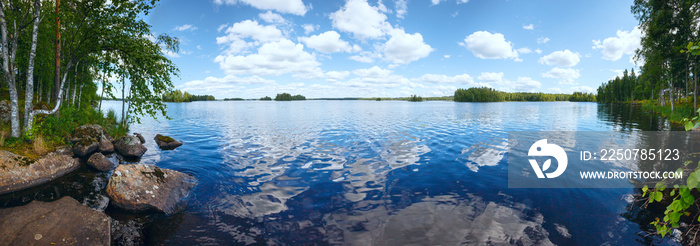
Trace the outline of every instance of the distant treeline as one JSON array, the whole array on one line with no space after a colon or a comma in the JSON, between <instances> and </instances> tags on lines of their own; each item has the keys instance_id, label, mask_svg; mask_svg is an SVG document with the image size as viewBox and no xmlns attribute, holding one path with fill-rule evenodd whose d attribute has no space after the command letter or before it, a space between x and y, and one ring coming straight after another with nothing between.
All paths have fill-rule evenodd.
<instances>
[{"instance_id":1,"label":"distant treeline","mask_svg":"<svg viewBox=\"0 0 700 246\"><path fill-rule=\"evenodd\" d=\"M225 98L224 101L243 101L246 99L240 98Z\"/></svg>"},{"instance_id":2,"label":"distant treeline","mask_svg":"<svg viewBox=\"0 0 700 246\"><path fill-rule=\"evenodd\" d=\"M521 92L504 92L496 90L492 88L484 87L474 87L467 89L459 89L455 91L454 97L454 101L459 102L493 102L516 101L567 101L590 102L596 101L596 96L591 93L576 92L572 94L558 94Z\"/></svg>"},{"instance_id":3,"label":"distant treeline","mask_svg":"<svg viewBox=\"0 0 700 246\"><path fill-rule=\"evenodd\" d=\"M204 101L212 101L216 100L214 96L210 95L194 95L190 94L187 92L183 92L179 90L173 90L175 91L170 91L170 92L163 95L162 94L162 98L163 102L183 102Z\"/></svg>"},{"instance_id":4,"label":"distant treeline","mask_svg":"<svg viewBox=\"0 0 700 246\"><path fill-rule=\"evenodd\" d=\"M639 84L639 80L634 71L633 68L630 74L626 69L623 73L622 77L618 76L614 79L612 79L607 82L602 84L598 89L598 94L597 98L598 102L623 102L632 101L636 99L645 99L645 88Z\"/></svg>"},{"instance_id":5,"label":"distant treeline","mask_svg":"<svg viewBox=\"0 0 700 246\"><path fill-rule=\"evenodd\" d=\"M301 95L296 95L292 96L291 94L287 93L280 93L282 94L277 94L276 98L273 100L278 101L285 101L302 100L306 100L305 96Z\"/></svg>"}]
</instances>

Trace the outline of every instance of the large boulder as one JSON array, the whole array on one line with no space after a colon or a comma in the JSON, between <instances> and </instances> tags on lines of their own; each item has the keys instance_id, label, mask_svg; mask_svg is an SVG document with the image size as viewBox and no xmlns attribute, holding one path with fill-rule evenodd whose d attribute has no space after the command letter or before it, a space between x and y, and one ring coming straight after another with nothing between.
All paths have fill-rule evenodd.
<instances>
[{"instance_id":1,"label":"large boulder","mask_svg":"<svg viewBox=\"0 0 700 246\"><path fill-rule=\"evenodd\" d=\"M106 139L104 132L101 126L94 124L96 125L85 125L75 128L71 134L70 139L74 144L73 147L73 151L76 156L83 157L87 157L98 150L101 146L100 143Z\"/></svg>"},{"instance_id":2,"label":"large boulder","mask_svg":"<svg viewBox=\"0 0 700 246\"><path fill-rule=\"evenodd\" d=\"M154 139L160 149L165 150L171 150L176 148L182 145L182 143L168 136L164 136L160 134L157 134Z\"/></svg>"},{"instance_id":3,"label":"large boulder","mask_svg":"<svg viewBox=\"0 0 700 246\"><path fill-rule=\"evenodd\" d=\"M130 158L137 158L142 156L147 150L147 149L141 142L138 137L134 136L125 136L120 139L113 144L117 152L119 152L122 156Z\"/></svg>"},{"instance_id":4,"label":"large boulder","mask_svg":"<svg viewBox=\"0 0 700 246\"><path fill-rule=\"evenodd\" d=\"M110 245L110 221L109 216L85 206L69 196L66 196L56 201L50 202L33 201L27 205L4 209L0 209L0 235L3 235L0 245Z\"/></svg>"},{"instance_id":5,"label":"large boulder","mask_svg":"<svg viewBox=\"0 0 700 246\"><path fill-rule=\"evenodd\" d=\"M168 169L162 169L152 165L134 164L127 165L119 165L113 173L108 183L106 190L111 200L112 204L125 210L136 211L156 210L168 214L172 214L177 212L186 205L186 199L191 188L195 186L197 182L195 178L191 175Z\"/></svg>"},{"instance_id":6,"label":"large boulder","mask_svg":"<svg viewBox=\"0 0 700 246\"><path fill-rule=\"evenodd\" d=\"M0 123L7 123L11 120L11 116L10 105L8 101L4 100L3 100L1 101L0 102Z\"/></svg>"},{"instance_id":7,"label":"large boulder","mask_svg":"<svg viewBox=\"0 0 700 246\"><path fill-rule=\"evenodd\" d=\"M98 145L99 143L99 151L103 153L110 153L114 152L114 147L112 143L108 138L104 137L100 139Z\"/></svg>"},{"instance_id":8,"label":"large boulder","mask_svg":"<svg viewBox=\"0 0 700 246\"><path fill-rule=\"evenodd\" d=\"M92 167L100 171L104 172L112 170L114 168L114 164L102 154L100 153L95 153L88 159L87 164Z\"/></svg>"},{"instance_id":9,"label":"large boulder","mask_svg":"<svg viewBox=\"0 0 700 246\"><path fill-rule=\"evenodd\" d=\"M67 155L61 155L54 152L48 154L37 161L33 161L28 158L6 151L0 149L0 194L8 193L38 185L55 179L75 170L79 167L79 162L75 159Z\"/></svg>"}]
</instances>

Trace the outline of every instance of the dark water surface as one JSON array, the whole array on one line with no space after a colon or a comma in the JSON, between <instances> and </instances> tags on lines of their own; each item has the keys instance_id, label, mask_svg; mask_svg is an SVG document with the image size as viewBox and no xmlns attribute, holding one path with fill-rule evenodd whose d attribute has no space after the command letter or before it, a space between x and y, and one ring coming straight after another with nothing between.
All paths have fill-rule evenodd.
<instances>
[{"instance_id":1,"label":"dark water surface","mask_svg":"<svg viewBox=\"0 0 700 246\"><path fill-rule=\"evenodd\" d=\"M599 105L594 103L548 102L469 103L439 102L310 101L288 102L238 101L168 104L169 121L145 119L130 128L132 132L140 132L146 137L148 150L141 162L192 174L199 180L185 210L172 216L126 213L109 205L104 189L109 174L94 172L85 167L56 181L26 191L0 196L0 207L23 205L33 200L51 201L67 194L89 206L104 211L114 219L113 239L115 244L275 244L279 245L326 244L371 245L548 244L568 245L675 244L670 239L661 240L648 234L650 214L633 200L636 189L508 189L506 161L509 131L553 131L557 130L604 131L631 137L641 131L669 129L669 125L658 117L627 105ZM161 152L152 139L157 134L168 135L183 142L183 146L175 150ZM103 107L120 109L120 102L105 102Z\"/></svg>"}]
</instances>

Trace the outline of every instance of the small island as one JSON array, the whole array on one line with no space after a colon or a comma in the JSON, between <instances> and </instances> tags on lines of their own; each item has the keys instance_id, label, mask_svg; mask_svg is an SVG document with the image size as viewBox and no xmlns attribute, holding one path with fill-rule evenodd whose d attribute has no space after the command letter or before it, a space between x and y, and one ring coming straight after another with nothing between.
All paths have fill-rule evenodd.
<instances>
[{"instance_id":1,"label":"small island","mask_svg":"<svg viewBox=\"0 0 700 246\"><path fill-rule=\"evenodd\" d=\"M306 100L306 97L302 95L296 95L292 96L291 94L287 93L280 93L282 94L277 94L277 95L274 100L277 101L295 101Z\"/></svg>"},{"instance_id":2,"label":"small island","mask_svg":"<svg viewBox=\"0 0 700 246\"><path fill-rule=\"evenodd\" d=\"M162 95L162 101L165 102L183 102L206 101L214 101L216 100L214 96L210 95L195 95L189 94L187 91L183 92L179 90L174 90L169 92Z\"/></svg>"}]
</instances>

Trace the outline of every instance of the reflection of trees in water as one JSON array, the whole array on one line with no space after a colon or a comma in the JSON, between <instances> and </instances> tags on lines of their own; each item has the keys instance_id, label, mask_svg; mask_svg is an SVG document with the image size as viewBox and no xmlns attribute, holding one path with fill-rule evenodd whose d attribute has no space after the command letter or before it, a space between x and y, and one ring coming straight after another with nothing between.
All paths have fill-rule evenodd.
<instances>
[{"instance_id":1,"label":"reflection of trees in water","mask_svg":"<svg viewBox=\"0 0 700 246\"><path fill-rule=\"evenodd\" d=\"M672 128L678 130L681 128L672 127L670 123L658 115L651 112L643 112L640 105L635 105L624 103L616 103L602 104L598 104L598 118L603 121L612 124L615 131L628 131L635 130L650 131L667 130Z\"/></svg>"}]
</instances>

